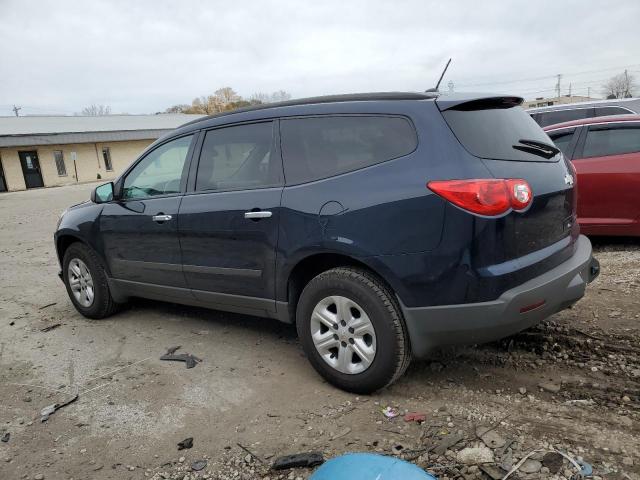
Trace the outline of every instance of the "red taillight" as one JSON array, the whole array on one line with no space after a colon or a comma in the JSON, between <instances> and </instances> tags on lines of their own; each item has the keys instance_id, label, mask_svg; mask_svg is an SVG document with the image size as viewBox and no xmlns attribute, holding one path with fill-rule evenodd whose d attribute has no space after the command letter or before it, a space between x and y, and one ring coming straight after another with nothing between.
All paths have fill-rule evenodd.
<instances>
[{"instance_id":1,"label":"red taillight","mask_svg":"<svg viewBox=\"0 0 640 480\"><path fill-rule=\"evenodd\" d=\"M511 210L522 211L530 205L533 195L531 188L525 180L521 179L474 179L472 180L457 180L433 181L428 183L427 187L442 197L459 207L476 214L487 216L499 216Z\"/></svg>"}]
</instances>

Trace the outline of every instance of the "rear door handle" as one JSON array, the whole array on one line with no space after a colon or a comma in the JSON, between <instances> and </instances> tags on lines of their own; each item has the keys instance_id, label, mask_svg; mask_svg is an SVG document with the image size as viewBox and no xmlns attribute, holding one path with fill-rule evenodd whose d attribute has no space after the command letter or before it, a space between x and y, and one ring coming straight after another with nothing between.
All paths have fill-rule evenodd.
<instances>
[{"instance_id":1,"label":"rear door handle","mask_svg":"<svg viewBox=\"0 0 640 480\"><path fill-rule=\"evenodd\" d=\"M256 219L269 218L273 215L271 211L250 211L244 213L244 218L247 219Z\"/></svg>"},{"instance_id":2,"label":"rear door handle","mask_svg":"<svg viewBox=\"0 0 640 480\"><path fill-rule=\"evenodd\" d=\"M168 221L172 219L172 215L160 214L152 216L152 220L156 222L163 222Z\"/></svg>"}]
</instances>

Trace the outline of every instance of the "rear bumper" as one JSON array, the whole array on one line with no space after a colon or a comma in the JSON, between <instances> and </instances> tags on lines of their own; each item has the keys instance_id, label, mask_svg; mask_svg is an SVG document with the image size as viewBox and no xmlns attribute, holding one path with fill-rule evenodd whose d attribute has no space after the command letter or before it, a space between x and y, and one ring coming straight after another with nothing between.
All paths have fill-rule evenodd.
<instances>
[{"instance_id":1,"label":"rear bumper","mask_svg":"<svg viewBox=\"0 0 640 480\"><path fill-rule=\"evenodd\" d=\"M592 247L588 238L581 235L576 242L576 251L570 259L543 274L505 292L497 299L493 301L454 305L408 308L401 304L409 334L414 355L420 358L436 347L447 345L482 343L499 339L534 325L551 315L574 304L584 295L586 286L599 274L599 263L592 256Z\"/></svg>"}]
</instances>

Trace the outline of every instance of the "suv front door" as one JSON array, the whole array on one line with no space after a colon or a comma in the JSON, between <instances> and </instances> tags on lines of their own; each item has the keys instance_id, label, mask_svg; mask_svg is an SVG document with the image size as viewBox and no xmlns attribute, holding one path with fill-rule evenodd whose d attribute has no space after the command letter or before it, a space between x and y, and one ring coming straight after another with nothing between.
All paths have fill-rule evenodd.
<instances>
[{"instance_id":1,"label":"suv front door","mask_svg":"<svg viewBox=\"0 0 640 480\"><path fill-rule=\"evenodd\" d=\"M152 284L177 287L186 287L181 265L181 256L177 226L179 205L185 188L189 162L193 149L194 135L188 135L163 143L146 154L125 174L116 187L116 200L106 203L100 218L100 229L104 245L104 253L112 275L115 279L144 284Z\"/></svg>"},{"instance_id":2,"label":"suv front door","mask_svg":"<svg viewBox=\"0 0 640 480\"><path fill-rule=\"evenodd\" d=\"M203 140L197 168L193 168L189 181L190 187L181 204L179 229L185 278L195 297L209 304L231 305L258 313L275 310L275 264L280 204L283 181L282 164L277 140L277 121L228 126L207 131Z\"/></svg>"}]
</instances>

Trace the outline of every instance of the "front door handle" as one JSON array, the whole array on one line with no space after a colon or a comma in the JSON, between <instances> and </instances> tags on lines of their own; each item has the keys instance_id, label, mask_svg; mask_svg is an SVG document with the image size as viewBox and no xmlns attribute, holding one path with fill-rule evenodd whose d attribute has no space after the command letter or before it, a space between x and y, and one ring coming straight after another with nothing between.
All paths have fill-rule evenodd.
<instances>
[{"instance_id":1,"label":"front door handle","mask_svg":"<svg viewBox=\"0 0 640 480\"><path fill-rule=\"evenodd\" d=\"M273 215L271 211L250 211L244 213L244 218L247 219L256 219L269 218Z\"/></svg>"},{"instance_id":2,"label":"front door handle","mask_svg":"<svg viewBox=\"0 0 640 480\"><path fill-rule=\"evenodd\" d=\"M172 219L172 215L160 214L152 216L152 220L156 222L163 222L168 221Z\"/></svg>"}]
</instances>

